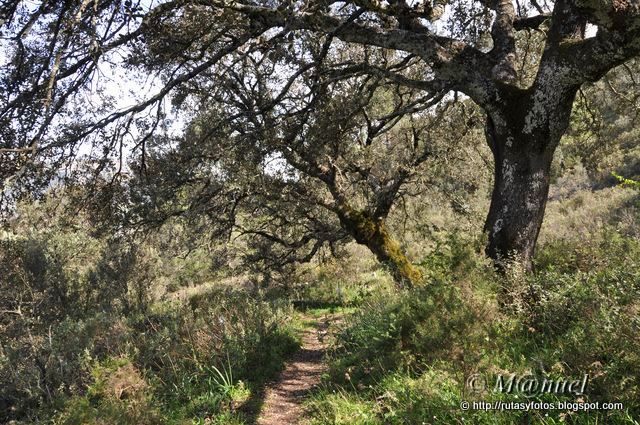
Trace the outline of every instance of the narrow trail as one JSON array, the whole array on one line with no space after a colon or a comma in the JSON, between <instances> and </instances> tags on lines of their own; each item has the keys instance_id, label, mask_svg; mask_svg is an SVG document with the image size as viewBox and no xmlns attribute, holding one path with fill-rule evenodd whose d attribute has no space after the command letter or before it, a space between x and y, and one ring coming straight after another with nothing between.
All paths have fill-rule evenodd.
<instances>
[{"instance_id":1,"label":"narrow trail","mask_svg":"<svg viewBox=\"0 0 640 425\"><path fill-rule=\"evenodd\" d=\"M309 319L318 322L317 328L306 329L302 337L302 348L294 354L281 373L277 380L266 389L263 407L257 420L257 425L282 425L299 424L303 414L302 403L308 394L320 381L322 373L327 369L323 359L327 346L327 335L331 319Z\"/></svg>"}]
</instances>

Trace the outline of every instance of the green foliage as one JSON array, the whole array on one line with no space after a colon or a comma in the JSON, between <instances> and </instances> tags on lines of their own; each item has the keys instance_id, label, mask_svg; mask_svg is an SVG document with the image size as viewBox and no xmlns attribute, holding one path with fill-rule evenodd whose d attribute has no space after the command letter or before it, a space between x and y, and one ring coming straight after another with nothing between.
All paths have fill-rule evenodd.
<instances>
[{"instance_id":1,"label":"green foliage","mask_svg":"<svg viewBox=\"0 0 640 425\"><path fill-rule=\"evenodd\" d=\"M365 248L355 245L349 246L353 251L349 256L340 261L333 259L327 260L318 265L300 267L300 272L286 292L271 291L271 296L290 297L300 308L315 307L325 307L330 308L359 306L368 299L376 294L387 294L394 291L394 284L390 276L383 271L381 266Z\"/></svg>"},{"instance_id":2,"label":"green foliage","mask_svg":"<svg viewBox=\"0 0 640 425\"><path fill-rule=\"evenodd\" d=\"M47 339L38 345L26 348L27 341L5 345L0 368L4 400L11 403L11 417L38 421L50 416L53 409L65 406L57 418L58 423L103 423L126 424L161 423L199 417L215 417L219 414L238 416L239 410L267 379L271 378L282 366L285 357L297 348L297 342L287 321L291 313L287 305L273 305L241 294L224 291L207 296L212 303L198 306L168 307L162 311L126 318L103 314L81 321L67 319L52 329ZM136 394L126 393L133 388ZM40 387L44 394L36 393ZM35 396L25 397L30 392Z\"/></svg>"},{"instance_id":3,"label":"green foliage","mask_svg":"<svg viewBox=\"0 0 640 425\"><path fill-rule=\"evenodd\" d=\"M0 342L0 422L41 423L53 419L57 423L163 424L201 418L220 424L242 419L244 406L257 394L261 385L281 369L285 357L298 347L298 342L290 325L292 307L286 300L273 301L222 285L209 285L194 296L166 294L171 282L176 282L176 290L186 285L197 285L212 277L205 250L193 241L192 256L182 256L183 242L190 237L180 223L169 223L161 230L142 238L120 233L106 235L95 232L85 214L74 215L67 207L68 197L54 193L41 203L22 204L18 214L0 234Z\"/></svg>"},{"instance_id":4,"label":"green foliage","mask_svg":"<svg viewBox=\"0 0 640 425\"><path fill-rule=\"evenodd\" d=\"M312 418L310 424L365 425L380 423L376 416L375 403L365 397L360 397L354 393L349 393L341 389L330 392L311 400L311 410Z\"/></svg>"},{"instance_id":5,"label":"green foliage","mask_svg":"<svg viewBox=\"0 0 640 425\"><path fill-rule=\"evenodd\" d=\"M93 384L88 387L85 396L71 399L67 402L64 411L54 419L54 423L63 425L100 424L106 423L121 424L133 424L150 425L163 423L162 416L153 405L149 386L137 368L126 358L107 358L101 363L95 363L91 369Z\"/></svg>"},{"instance_id":6,"label":"green foliage","mask_svg":"<svg viewBox=\"0 0 640 425\"><path fill-rule=\"evenodd\" d=\"M64 424L97 423L129 424L175 423L198 418L208 418L214 423L225 423L232 418L241 419L243 407L256 393L264 382L281 369L285 357L297 347L297 342L286 322L291 310L285 305L276 305L250 298L246 294L223 291L214 291L185 306L168 306L158 311L122 320L111 324L121 334L118 341L109 331L103 334L96 328L70 349L77 357L71 357L78 375L75 382L69 386L68 396L60 399L55 406L65 405L54 422ZM40 410L40 415L46 416L54 406L44 404ZM59 346L53 354L59 356L63 348ZM61 337L56 333L52 338L56 341ZM75 329L74 335L82 334L79 329ZM96 348L104 345L108 346L101 351ZM109 322L106 318L102 326L108 326ZM86 388L84 382L91 382Z\"/></svg>"},{"instance_id":7,"label":"green foliage","mask_svg":"<svg viewBox=\"0 0 640 425\"><path fill-rule=\"evenodd\" d=\"M426 286L398 293L388 276L367 251L348 245L339 247L352 255L289 269L286 284L255 290L256 276L237 276L231 265L238 260L226 246L213 244L203 230L211 221L170 220L156 232L140 235L116 227L111 235L104 233L64 195L22 205L0 234L0 422L79 424L239 424L249 422L265 382L274 376L298 345L295 322L293 307L321 307L306 314L318 317L337 310L348 316L330 352L330 368L323 386L309 399L311 424L515 423L636 424L640 415L640 354L640 262L637 192L637 130L627 118L620 119L608 98L593 118L583 98L574 117L577 130L566 138L553 170L557 177L535 261L536 273L528 277L515 271L505 277L497 275L480 253L485 241L478 235L486 206L488 168L480 164L478 137L473 137L463 160L476 159L470 166L436 164L416 186L437 185L433 193L406 197L405 205L392 211L387 223L425 274ZM461 400L519 401L514 395L470 394L463 384L472 373L527 373L558 378L590 374L588 401L623 401L626 409L618 412L463 412L458 408ZM294 201L308 195L274 190L269 179L259 181L269 196L261 201L284 219L272 224L290 236L300 235L289 220L301 212ZM383 165L391 153L386 145L373 152ZM245 241L238 248L261 255L257 246ZM601 184L613 185L609 172L624 186L596 190ZM269 214L261 212L249 217L262 226ZM543 396L544 401L576 401L574 397ZM569 174L565 169L582 162L593 179L579 165ZM323 247L317 252L320 258L336 247ZM282 187L299 181L280 179ZM594 143L608 138L619 143ZM269 239L263 249L273 249ZM175 178L174 170L163 177Z\"/></svg>"},{"instance_id":8,"label":"green foliage","mask_svg":"<svg viewBox=\"0 0 640 425\"><path fill-rule=\"evenodd\" d=\"M578 93L573 112L571 126L563 140L558 157L563 168L571 168L580 163L586 168L592 178L599 183L612 184L616 181L611 176L611 169L617 173L637 177L640 152L638 141L639 130L637 125L638 111L638 82L634 75L634 69L639 63L635 60L610 71L604 80L587 85Z\"/></svg>"},{"instance_id":9,"label":"green foliage","mask_svg":"<svg viewBox=\"0 0 640 425\"><path fill-rule=\"evenodd\" d=\"M537 257L537 272L531 276L510 276L502 278L487 272L472 250L449 245L442 255L431 255L427 261L437 276L449 268L452 277L444 281L433 281L431 286L369 302L349 320L332 351L331 373L324 387L307 403L316 424L347 423L348 414L359 414L367 424L450 423L506 424L522 423L633 424L640 415L640 377L635 371L640 370L639 345L640 245L636 239L609 229L586 241L545 245ZM590 375L588 390L582 401L622 401L624 410L583 413L568 411L524 411L486 412L479 410L462 411L459 407L461 401L521 401L516 394L474 393L465 387L465 379L476 372L491 376L498 373L531 374L556 378ZM546 394L530 399L536 401L581 401L574 396ZM500 303L486 296L493 291L501 291ZM477 276L469 287L469 273ZM455 273L465 263L464 274Z\"/></svg>"},{"instance_id":10,"label":"green foliage","mask_svg":"<svg viewBox=\"0 0 640 425\"><path fill-rule=\"evenodd\" d=\"M612 174L617 180L621 185L630 187L638 189L640 189L640 181L632 180L633 179L628 179L624 177L619 175L614 172Z\"/></svg>"}]
</instances>

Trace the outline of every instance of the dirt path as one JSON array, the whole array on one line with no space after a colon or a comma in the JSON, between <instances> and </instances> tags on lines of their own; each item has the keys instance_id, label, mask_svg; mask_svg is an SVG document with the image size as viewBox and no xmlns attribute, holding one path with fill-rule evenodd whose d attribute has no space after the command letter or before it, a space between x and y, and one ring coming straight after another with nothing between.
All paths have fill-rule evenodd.
<instances>
[{"instance_id":1,"label":"dirt path","mask_svg":"<svg viewBox=\"0 0 640 425\"><path fill-rule=\"evenodd\" d=\"M286 365L276 382L269 386L266 391L263 407L257 421L257 425L282 425L299 424L303 412L301 405L307 393L320 382L321 375L326 369L323 359L327 344L327 333L330 321L329 319L319 319L317 328L306 329L302 337L302 347L291 359Z\"/></svg>"}]
</instances>

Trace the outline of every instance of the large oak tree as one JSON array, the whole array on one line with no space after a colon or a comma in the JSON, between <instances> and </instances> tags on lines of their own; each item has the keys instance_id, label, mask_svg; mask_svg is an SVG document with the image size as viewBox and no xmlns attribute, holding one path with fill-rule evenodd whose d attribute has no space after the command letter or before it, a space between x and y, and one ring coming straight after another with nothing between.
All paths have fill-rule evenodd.
<instances>
[{"instance_id":1,"label":"large oak tree","mask_svg":"<svg viewBox=\"0 0 640 425\"><path fill-rule=\"evenodd\" d=\"M164 120L161 104L178 91L187 95L195 84L200 92L216 85L219 76L232 70L249 51L286 65L290 49L307 62L292 70L284 66L279 72L286 74L275 103L288 102L287 92L298 78L308 78L308 71L338 78L367 74L381 76L435 98L447 91L463 92L486 112L486 138L495 158L494 190L485 228L489 237L487 254L498 261L513 256L529 268L542 221L549 187L549 173L554 152L567 128L575 96L582 84L602 78L608 71L640 53L640 3L636 0L561 0L551 4L523 3L504 0L469 2L438 2L394 0L314 1L289 1L175 0L156 3L107 0L82 0L26 2L14 0L2 5L4 48L0 108L2 172L6 177L3 197L12 197L44 171L57 169L77 154L78 141L90 139L105 157L122 151L123 140L129 138L133 149L144 158L146 141ZM96 99L81 89L95 85L96 77L109 64L162 77L155 93L138 99L135 105L114 110L113 104L102 102L79 115L75 109ZM365 53L339 61L327 61L327 52L339 43L396 51L396 63L378 64ZM520 47L518 32L541 31L545 48L533 61ZM311 33L324 40L325 49L300 55L306 45L300 41ZM536 70L531 80L522 79L519 73L521 60ZM278 111L274 105L255 105L259 108ZM98 161L98 167L107 167L108 161ZM10 184L22 180L24 185Z\"/></svg>"}]
</instances>

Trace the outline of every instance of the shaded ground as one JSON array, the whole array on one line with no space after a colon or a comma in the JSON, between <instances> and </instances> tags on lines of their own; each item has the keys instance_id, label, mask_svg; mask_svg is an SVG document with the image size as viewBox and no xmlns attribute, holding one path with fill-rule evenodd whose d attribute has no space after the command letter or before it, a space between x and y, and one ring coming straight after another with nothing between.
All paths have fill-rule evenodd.
<instances>
[{"instance_id":1,"label":"shaded ground","mask_svg":"<svg viewBox=\"0 0 640 425\"><path fill-rule=\"evenodd\" d=\"M263 406L257 421L258 425L284 425L300 423L303 412L301 405L309 391L313 389L320 381L322 374L325 370L324 355L327 345L327 336L329 325L332 319L317 319L307 318L316 322L316 327L307 327L302 336L302 347L286 364L284 369L276 381L267 387Z\"/></svg>"}]
</instances>

